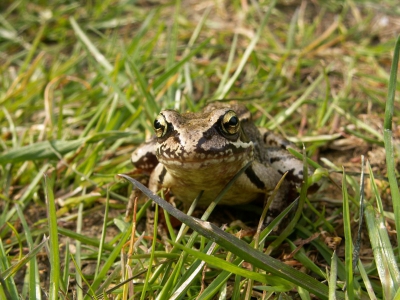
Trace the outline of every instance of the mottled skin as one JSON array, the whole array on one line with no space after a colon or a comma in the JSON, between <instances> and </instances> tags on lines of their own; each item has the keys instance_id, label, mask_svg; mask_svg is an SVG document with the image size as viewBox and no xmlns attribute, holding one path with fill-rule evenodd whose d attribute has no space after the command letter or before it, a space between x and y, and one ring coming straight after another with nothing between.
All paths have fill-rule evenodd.
<instances>
[{"instance_id":1,"label":"mottled skin","mask_svg":"<svg viewBox=\"0 0 400 300\"><path fill-rule=\"evenodd\" d=\"M197 113L181 113L171 110L163 110L154 122L156 136L135 151L132 156L132 162L137 168L151 173L149 187L154 193L163 188L169 188L175 197L185 203L191 203L200 192L205 191L199 203L202 207L208 205L240 169L250 162L251 164L222 199L220 204L229 205L243 204L258 199L265 199L275 187L284 172L289 172L270 208L274 211L280 211L282 207L287 205L289 194L293 193L294 187L302 181L303 163L294 157L286 150L290 143L282 138L263 130L259 130L252 122L250 113L245 106L239 104L213 103Z\"/></svg>"}]
</instances>

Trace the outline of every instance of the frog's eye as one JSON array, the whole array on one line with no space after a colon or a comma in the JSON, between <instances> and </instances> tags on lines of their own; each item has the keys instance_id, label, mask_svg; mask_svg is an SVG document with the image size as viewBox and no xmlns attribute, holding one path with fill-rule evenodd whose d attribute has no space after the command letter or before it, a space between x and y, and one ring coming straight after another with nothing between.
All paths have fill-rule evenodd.
<instances>
[{"instance_id":1,"label":"frog's eye","mask_svg":"<svg viewBox=\"0 0 400 300\"><path fill-rule=\"evenodd\" d=\"M160 113L154 121L153 126L153 127L158 138L162 138L167 133L168 125L167 121L166 121L164 116L161 114Z\"/></svg>"},{"instance_id":2,"label":"frog's eye","mask_svg":"<svg viewBox=\"0 0 400 300\"><path fill-rule=\"evenodd\" d=\"M235 112L233 111L228 111L223 117L221 122L221 126L224 132L228 134L232 135L238 132L239 131L240 123L239 119Z\"/></svg>"}]
</instances>

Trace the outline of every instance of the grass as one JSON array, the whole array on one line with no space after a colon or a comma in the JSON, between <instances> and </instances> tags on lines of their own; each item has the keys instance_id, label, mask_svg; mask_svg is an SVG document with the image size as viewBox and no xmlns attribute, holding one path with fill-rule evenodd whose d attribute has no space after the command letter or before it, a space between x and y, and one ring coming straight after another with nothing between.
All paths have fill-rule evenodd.
<instances>
[{"instance_id":1,"label":"grass","mask_svg":"<svg viewBox=\"0 0 400 300\"><path fill-rule=\"evenodd\" d=\"M400 299L398 236L400 200L397 181L398 147L398 122L397 71L399 48L397 20L400 14L397 3L387 0L379 4L362 1L291 2L233 1L224 4L214 1L191 4L183 1L139 4L110 0L101 2L55 1L46 6L41 1L2 1L0 11L0 299L113 299L205 299L218 298L249 299L299 298L343 299ZM150 202L138 205L133 224L125 221L125 208L133 186L115 175L133 171L130 161L131 152L152 133L152 121L161 108L199 111L209 100L233 99L244 102L253 113L257 125L277 132L306 147L309 163L320 167L311 179L323 185L317 193L306 195L303 189L301 203L307 203L296 212L300 219L279 238L271 233L272 224L255 236L238 238L240 228L232 223L224 231L206 221L211 208L201 222L178 214L185 224L175 232L168 220L170 243L168 249L156 239L141 235L140 223Z\"/></svg>"}]
</instances>

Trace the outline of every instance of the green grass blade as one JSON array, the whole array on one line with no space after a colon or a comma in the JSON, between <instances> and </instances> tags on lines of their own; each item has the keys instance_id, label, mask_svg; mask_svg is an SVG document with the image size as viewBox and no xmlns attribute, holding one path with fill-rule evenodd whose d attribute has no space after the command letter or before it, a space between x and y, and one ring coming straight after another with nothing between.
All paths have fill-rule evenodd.
<instances>
[{"instance_id":1,"label":"green grass blade","mask_svg":"<svg viewBox=\"0 0 400 300\"><path fill-rule=\"evenodd\" d=\"M59 245L58 241L57 218L56 213L55 200L53 190L54 187L55 173L50 174L45 176L45 189L47 210L47 214L49 230L49 244L50 266L50 280L49 299L54 300L58 299L59 283L61 279L60 268Z\"/></svg>"},{"instance_id":2,"label":"green grass blade","mask_svg":"<svg viewBox=\"0 0 400 300\"><path fill-rule=\"evenodd\" d=\"M201 218L203 220L207 220L211 213L214 209L217 204L222 198L227 191L237 179L244 171L249 165L248 164L240 170L216 197L214 201L211 203L203 214ZM176 277L180 268L175 267L173 273L169 278L163 288L158 297L158 299L167 299L170 295L173 283L176 281ZM190 238L186 245L188 247L192 247L196 240L199 233L195 232L190 236ZM187 258L187 253L186 255L185 251L178 263L180 267ZM195 208L197 201L194 201L191 206L190 210ZM183 276L179 282L184 282L186 276ZM177 251L178 247L174 247L172 252ZM184 232L184 226L182 226L180 233ZM200 198L202 193L200 193L196 199ZM195 261L194 264L198 263L200 261ZM155 272L160 272L161 268Z\"/></svg>"},{"instance_id":3,"label":"green grass blade","mask_svg":"<svg viewBox=\"0 0 400 300\"><path fill-rule=\"evenodd\" d=\"M56 159L58 158L57 154L63 155L71 151L75 150L84 143L86 139L77 139L79 140L67 141L48 141L40 142L15 149L13 149L6 153L0 155L0 164L11 163L16 163L24 161L33 160L46 159Z\"/></svg>"},{"instance_id":4,"label":"green grass blade","mask_svg":"<svg viewBox=\"0 0 400 300\"><path fill-rule=\"evenodd\" d=\"M304 250L305 249L299 249L294 256L303 266L322 277L325 277L326 275L320 268L320 267L315 264L307 255ZM296 251L297 247L294 243L289 240L286 240L285 243L287 242L289 245L292 251Z\"/></svg>"},{"instance_id":5,"label":"green grass blade","mask_svg":"<svg viewBox=\"0 0 400 300\"><path fill-rule=\"evenodd\" d=\"M314 245L318 251L319 254L330 264L331 264L331 259L333 255L333 251L322 241L318 239L316 239L311 242ZM337 264L337 273L340 280L345 281L346 279L346 272L345 267L342 261L338 259ZM313 234L299 223L296 228L299 232L302 238L307 238L309 237Z\"/></svg>"},{"instance_id":6,"label":"green grass blade","mask_svg":"<svg viewBox=\"0 0 400 300\"><path fill-rule=\"evenodd\" d=\"M29 262L29 299L35 300L37 299L41 299L41 292L40 281L38 277L38 265L36 259L31 259ZM22 225L24 229L24 231L29 248L31 252L34 247L34 245L30 229L27 223L23 213L19 206L17 204L16 210Z\"/></svg>"},{"instance_id":7,"label":"green grass blade","mask_svg":"<svg viewBox=\"0 0 400 300\"><path fill-rule=\"evenodd\" d=\"M355 295L354 288L353 263L353 243L351 233L350 211L349 204L349 200L347 190L347 183L346 176L344 168L343 169L342 191L343 199L343 212L344 230L345 242L346 240L345 249L345 258L346 280L346 292L349 299L354 299Z\"/></svg>"},{"instance_id":8,"label":"green grass blade","mask_svg":"<svg viewBox=\"0 0 400 300\"><path fill-rule=\"evenodd\" d=\"M314 81L306 90L296 101L292 103L290 107L284 110L283 110L274 117L271 121L266 124L266 127L270 129L274 129L281 124L286 120L302 105L308 100L308 98L313 91L320 86L321 83L324 78L324 74L320 74Z\"/></svg>"},{"instance_id":9,"label":"green grass blade","mask_svg":"<svg viewBox=\"0 0 400 300\"><path fill-rule=\"evenodd\" d=\"M388 231L385 225L385 217L384 219L385 212L383 209L383 204L377 187L372 169L369 163L368 166L372 189L374 193L379 213L377 213L376 217L376 221L378 225L379 240L381 244L381 249L382 253L388 262L388 266L393 282L394 287L396 290L400 288L400 273L397 262L389 235Z\"/></svg>"},{"instance_id":10,"label":"green grass blade","mask_svg":"<svg viewBox=\"0 0 400 300\"><path fill-rule=\"evenodd\" d=\"M236 33L233 37L233 39L227 63L225 67L225 70L221 79L218 87L215 93L217 95L221 94L222 95L223 90L229 78L229 74L230 74L234 58L237 45L238 36Z\"/></svg>"},{"instance_id":11,"label":"green grass blade","mask_svg":"<svg viewBox=\"0 0 400 300\"><path fill-rule=\"evenodd\" d=\"M205 24L210 13L212 9L211 5L210 7L205 10L202 16L200 21L197 25L193 32L187 45L184 52L184 56L188 55L195 44L196 41L199 37ZM193 98L193 83L191 73L189 60L184 66L184 73L183 71L184 78L185 88L187 91L187 95L191 98ZM174 103L177 105L174 107L180 107L179 103Z\"/></svg>"},{"instance_id":12,"label":"green grass blade","mask_svg":"<svg viewBox=\"0 0 400 300\"><path fill-rule=\"evenodd\" d=\"M104 263L103 266L98 275L94 280L90 288L90 290L92 290L96 292L96 294L102 293L104 291L99 291L98 289L107 276L107 274L110 269L120 254L122 248L125 244L128 239L129 239L131 232L131 227L129 227L129 228L121 237L117 245L113 248L112 252L108 255L107 259ZM86 300L89 300L91 296L87 295L83 298Z\"/></svg>"},{"instance_id":13,"label":"green grass blade","mask_svg":"<svg viewBox=\"0 0 400 300\"><path fill-rule=\"evenodd\" d=\"M296 36L295 35L296 28L298 21L299 13L299 9L297 9L294 14L291 20L288 32L288 36L286 41L286 45L285 49L288 51L292 50L292 49L294 45Z\"/></svg>"},{"instance_id":14,"label":"green grass blade","mask_svg":"<svg viewBox=\"0 0 400 300\"><path fill-rule=\"evenodd\" d=\"M369 281L368 275L361 261L359 259L358 264L358 269L362 278L367 291L368 295L371 300L376 300L378 299L375 294L373 287L370 280Z\"/></svg>"},{"instance_id":15,"label":"green grass blade","mask_svg":"<svg viewBox=\"0 0 400 300\"><path fill-rule=\"evenodd\" d=\"M232 275L232 273L225 271L223 271L208 285L200 296L198 300L210 299L215 296L215 294L219 291L222 286ZM260 235L260 244L264 242L267 237L278 224L280 219L281 220L296 206L297 202L293 202L283 211L263 230ZM244 259L238 258L233 261L234 266L240 266ZM253 249L255 244L255 240L254 238L250 245ZM309 268L312 269L314 268Z\"/></svg>"},{"instance_id":16,"label":"green grass blade","mask_svg":"<svg viewBox=\"0 0 400 300\"><path fill-rule=\"evenodd\" d=\"M293 296L302 299L345 298L345 281L349 276L347 258L349 241L343 238L335 257L325 234L343 236L343 203L340 191L341 165L346 165L349 210L345 217L347 231L351 223L355 254L357 252L356 221L363 219L358 201L360 192L357 172L349 172L359 168L357 153L363 153L371 162L372 171L365 187L365 202L369 202L368 212L364 212L364 225L359 259L353 254L354 299L400 299L399 243L400 211L398 184L400 149L398 145L399 98L400 84L397 77L400 54L400 42L393 33L400 15L396 1L382 1L382 5L370 5L360 1L295 1L296 5L273 1L231 1L228 5L207 1L191 4L181 0L161 2L145 1L139 5L134 1L52 1L0 0L0 275L0 299L41 299L49 297L51 269L60 268L59 288L51 296L63 299L124 299L128 298L193 299L233 298L288 299ZM202 256L174 246L170 252L166 244L156 243L150 254L148 235L131 235L137 242L130 259L123 258L126 252L122 243L131 227L123 218L123 210L133 187L127 182L116 182L115 174L127 173L144 183L149 175L134 169L129 161L132 151L152 133L151 123L161 107L196 112L216 97L224 101L236 100L247 105L257 126L272 128L299 146L305 142L310 153L323 167L308 161L319 169L307 181L323 183L316 194L309 191L297 223L283 242L268 257L246 249L244 243L255 249L255 240L245 228L239 242L235 237L240 229L239 222L234 222L225 231L234 237L229 237L208 223L195 220L193 224L204 236L184 225L178 235L174 237L173 218L166 220L169 238L189 249L198 251L233 264L221 270L201 260ZM210 216L220 229L220 221L240 219L253 228L255 221L246 211L259 215L262 208L253 203L232 210L215 209ZM48 184L42 178L50 166L56 175L53 187L57 220L46 217L45 192ZM56 253L45 240L45 255L39 245L57 221L61 266L47 260ZM292 289L289 293L281 292L279 282L270 285L258 283L255 277L270 274L280 278L282 274L290 279ZM259 253L276 239L270 230L278 216L260 235ZM136 220L143 219L149 201L141 207ZM319 291L320 295L298 285L300 281ZM301 275L290 268L293 261L304 271ZM249 274L233 275L240 268L253 271ZM203 216L206 220L215 203ZM78 219L81 234L75 227Z\"/></svg>"},{"instance_id":17,"label":"green grass blade","mask_svg":"<svg viewBox=\"0 0 400 300\"><path fill-rule=\"evenodd\" d=\"M4 247L3 241L0 237L0 295L5 299L19 299L16 284L13 278L7 278L19 270L25 264L32 258L32 253L28 253L29 257L25 256L27 259L22 259L14 266L9 267L9 263L7 259L7 254ZM43 245L40 245L40 249L38 246L37 252L32 251L33 256L42 249Z\"/></svg>"},{"instance_id":18,"label":"green grass blade","mask_svg":"<svg viewBox=\"0 0 400 300\"><path fill-rule=\"evenodd\" d=\"M400 35L397 39L395 46L393 60L390 75L386 105L384 125L384 139L386 154L387 175L389 180L391 195L392 196L393 208L395 216L395 222L397 230L397 241L400 241L400 193L396 177L396 166L395 159L393 142L392 121L394 109L394 101L396 90L398 66L399 62L400 44Z\"/></svg>"},{"instance_id":19,"label":"green grass blade","mask_svg":"<svg viewBox=\"0 0 400 300\"><path fill-rule=\"evenodd\" d=\"M195 55L198 53L207 46L209 45L211 38L208 38L195 48L178 62L173 65L154 81L153 85L154 89L159 89L172 75L177 73L179 69Z\"/></svg>"},{"instance_id":20,"label":"green grass blade","mask_svg":"<svg viewBox=\"0 0 400 300\"><path fill-rule=\"evenodd\" d=\"M42 242L33 248L28 254L23 257L15 264L10 267L6 270L1 273L0 275L3 279L7 279L9 277L13 275L19 270L42 250L43 246L48 242L48 238L45 238Z\"/></svg>"},{"instance_id":21,"label":"green grass blade","mask_svg":"<svg viewBox=\"0 0 400 300\"><path fill-rule=\"evenodd\" d=\"M77 149L85 143L95 143L102 141L109 143L121 138L132 136L132 132L110 131L108 132L101 132L87 138L83 138L69 141L61 140L45 141L36 143L11 150L5 153L0 155L0 164L15 163L32 160L51 159L58 159L68 153Z\"/></svg>"},{"instance_id":22,"label":"green grass blade","mask_svg":"<svg viewBox=\"0 0 400 300\"><path fill-rule=\"evenodd\" d=\"M150 255L149 266L153 265L154 259L155 248L157 241L156 236L157 238L158 228L157 230L158 224L158 215L159 208L157 204L155 207L154 216L153 237L151 246ZM144 290L141 295L140 300L144 300L146 296L146 291L150 288L151 290L151 286L149 286L150 279L152 271L153 270L149 267L145 278L144 285L143 290Z\"/></svg>"},{"instance_id":23,"label":"green grass blade","mask_svg":"<svg viewBox=\"0 0 400 300\"><path fill-rule=\"evenodd\" d=\"M247 278L264 283L274 285L284 286L289 290L291 289L291 285L286 282L282 279L272 276L268 276L268 275L250 271L244 269L226 261L218 258L209 254L200 252L184 246L175 243L174 245L195 257L203 261L212 266L216 267L234 274L240 275Z\"/></svg>"},{"instance_id":24,"label":"green grass blade","mask_svg":"<svg viewBox=\"0 0 400 300\"><path fill-rule=\"evenodd\" d=\"M113 69L113 67L103 54L99 51L82 30L76 21L73 17L70 17L70 22L75 32L78 37L87 48L89 52L90 53L91 53L96 60L106 71L111 72Z\"/></svg>"},{"instance_id":25,"label":"green grass blade","mask_svg":"<svg viewBox=\"0 0 400 300\"><path fill-rule=\"evenodd\" d=\"M334 252L332 258L331 263L331 267L329 276L328 280L329 290L329 300L336 300L336 296L337 276L337 257L336 252Z\"/></svg>"},{"instance_id":26,"label":"green grass blade","mask_svg":"<svg viewBox=\"0 0 400 300\"><path fill-rule=\"evenodd\" d=\"M225 85L223 87L220 92L214 95L213 99L224 99L241 73L242 73L243 69L254 49L258 41L261 36L267 22L276 3L276 0L273 0L270 4L267 12L262 20L254 37L250 42L243 55L235 72Z\"/></svg>"},{"instance_id":27,"label":"green grass blade","mask_svg":"<svg viewBox=\"0 0 400 300\"><path fill-rule=\"evenodd\" d=\"M205 265L205 262L200 259L197 259L197 260L193 262L180 279L177 283L178 289L175 290L170 299L172 300L177 299L181 299L190 287L194 280L197 275L198 277L200 273L203 269ZM216 244L211 243L213 242L208 242L208 244L204 247L203 252L207 254L208 255L212 255L216 247ZM189 247L184 247L187 248Z\"/></svg>"},{"instance_id":28,"label":"green grass blade","mask_svg":"<svg viewBox=\"0 0 400 300\"><path fill-rule=\"evenodd\" d=\"M138 31L135 35L130 44L127 52L130 53L130 57L134 60L136 60L139 52L141 49L140 45L144 38L145 38L146 34L152 27L155 15L157 14L158 16L159 9L155 9L150 11L145 20L142 22Z\"/></svg>"},{"instance_id":29,"label":"green grass blade","mask_svg":"<svg viewBox=\"0 0 400 300\"><path fill-rule=\"evenodd\" d=\"M121 174L119 175L133 184L147 196L153 200L170 214L202 235L216 242L221 246L226 248L233 253L244 259L255 266L271 273L297 285L301 286L322 299L328 299L328 287L315 279L292 268L279 261L272 258L250 247L248 244L225 232L211 223L207 222L188 216L175 208L170 204L150 191L140 183L126 175ZM342 298L339 294L337 298Z\"/></svg>"},{"instance_id":30,"label":"green grass blade","mask_svg":"<svg viewBox=\"0 0 400 300\"><path fill-rule=\"evenodd\" d=\"M377 143L381 142L382 140L382 136L381 132L378 131L368 124L364 122L353 116L353 115L336 104L331 105L331 107L337 112L342 115L359 128L363 129L373 135L377 138Z\"/></svg>"},{"instance_id":31,"label":"green grass blade","mask_svg":"<svg viewBox=\"0 0 400 300\"><path fill-rule=\"evenodd\" d=\"M30 48L29 52L24 61L21 67L20 72L21 73L25 72L29 65L36 52L40 42L43 37L43 34L47 26L48 19L46 18L45 22L41 25L32 45Z\"/></svg>"},{"instance_id":32,"label":"green grass blade","mask_svg":"<svg viewBox=\"0 0 400 300\"><path fill-rule=\"evenodd\" d=\"M391 276L388 261L382 248L383 246L380 239L379 229L382 225L378 217L376 217L374 208L368 204L365 210L365 218L372 248L376 266L382 287L385 299L392 299L394 295L394 283Z\"/></svg>"},{"instance_id":33,"label":"green grass blade","mask_svg":"<svg viewBox=\"0 0 400 300\"><path fill-rule=\"evenodd\" d=\"M98 247L100 246L100 242L98 239L79 234L73 231L66 229L67 228L58 227L58 232L63 235L70 238L75 240L79 240L80 242L91 246ZM104 244L103 247L104 250L111 251L114 249L114 246L108 244Z\"/></svg>"},{"instance_id":34,"label":"green grass blade","mask_svg":"<svg viewBox=\"0 0 400 300\"><path fill-rule=\"evenodd\" d=\"M50 166L49 164L44 164L41 168L37 173L30 183L28 187L24 193L20 198L19 200L19 204L23 209L29 202L29 201L36 190L37 190L39 182L42 180L42 177ZM6 215L5 221L7 221L11 219L15 212L15 207L14 207L10 209Z\"/></svg>"},{"instance_id":35,"label":"green grass blade","mask_svg":"<svg viewBox=\"0 0 400 300\"><path fill-rule=\"evenodd\" d=\"M65 244L65 245L64 259L64 270L62 274L62 277L63 289L67 291L69 287L69 285L68 287L70 275L71 276L69 268L69 264L71 260L71 255L69 247L70 243L68 238Z\"/></svg>"},{"instance_id":36,"label":"green grass blade","mask_svg":"<svg viewBox=\"0 0 400 300\"><path fill-rule=\"evenodd\" d=\"M101 262L101 258L102 256L105 243L106 232L107 226L107 222L109 210L109 199L110 201L109 193L109 189L107 189L106 202L104 216L103 223L102 232L99 245L99 249L97 259L97 261L95 273L95 278L99 271L99 270Z\"/></svg>"},{"instance_id":37,"label":"green grass blade","mask_svg":"<svg viewBox=\"0 0 400 300\"><path fill-rule=\"evenodd\" d=\"M181 0L175 0L175 3L173 15L173 22L171 28L168 33L168 38L166 48L167 46L167 55L165 65L165 69L170 69L176 59L178 43L178 32L179 24L178 19L181 6ZM174 94L175 88L174 86L169 86L166 92L168 101L172 101L175 100L179 101ZM179 107L179 105L175 104L175 107Z\"/></svg>"},{"instance_id":38,"label":"green grass blade","mask_svg":"<svg viewBox=\"0 0 400 300\"><path fill-rule=\"evenodd\" d=\"M82 245L81 243L78 239L75 243L76 251L75 256L75 260L71 257L74 261L76 271L75 279L78 285L78 286L83 287L82 283L83 277L81 272L82 266L82 260L81 256L82 252ZM82 228L82 223L83 205L84 207L83 202L80 202L78 209L76 225L76 228L77 234L81 234ZM77 297L78 300L84 299L83 298L83 292L81 288L77 288L79 289L76 291Z\"/></svg>"},{"instance_id":39,"label":"green grass blade","mask_svg":"<svg viewBox=\"0 0 400 300\"><path fill-rule=\"evenodd\" d=\"M126 67L128 71L128 74L131 73L130 69L132 69L135 76L137 80L136 81L138 85L140 91L147 101L144 104L146 108L146 112L148 113L150 118L154 117L156 113L158 113L159 108L153 96L150 92L143 74L140 71L138 67L134 61L130 59L130 58L127 54L126 59Z\"/></svg>"}]
</instances>

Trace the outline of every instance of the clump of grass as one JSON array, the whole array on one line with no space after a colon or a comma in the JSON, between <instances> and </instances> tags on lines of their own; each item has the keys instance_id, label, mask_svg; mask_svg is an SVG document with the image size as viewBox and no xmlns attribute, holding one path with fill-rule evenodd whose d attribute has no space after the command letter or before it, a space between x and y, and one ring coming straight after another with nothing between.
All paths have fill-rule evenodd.
<instances>
[{"instance_id":1,"label":"clump of grass","mask_svg":"<svg viewBox=\"0 0 400 300\"><path fill-rule=\"evenodd\" d=\"M376 7L355 2L312 4L305 2L291 4L233 1L226 7L213 2L195 5L184 3L139 6L111 0L99 3L57 2L47 6L23 0L0 5L3 9L0 15L0 130L0 298L67 299L111 298L164 299L199 298L248 298L291 297L295 292L303 299L311 299L313 294L322 299L397 299L399 292L397 235L390 230L400 223L396 167L397 162L396 131L391 126L399 120L395 98L399 43L384 24L396 27L397 7L387 1ZM150 203L138 204L133 224L124 221L124 210L132 189L129 183L117 179L116 174L131 172L130 154L151 132L152 120L162 107L198 111L208 100L233 99L244 102L253 113L257 125L279 132L299 144L304 143L315 167L321 167L313 178L323 183L321 190L312 196L303 194L300 220L283 242L271 235L272 224L259 235L258 244L250 238L237 239L237 229L233 224L224 231L181 215L195 232L190 234L185 225L176 233L166 215L171 242L169 246L141 234L139 223ZM364 167L358 160L361 154L367 158L367 179L359 183L356 176ZM357 239L358 222L362 220L361 240ZM262 253L264 241L270 256ZM387 158L380 156L385 148Z\"/></svg>"}]
</instances>

